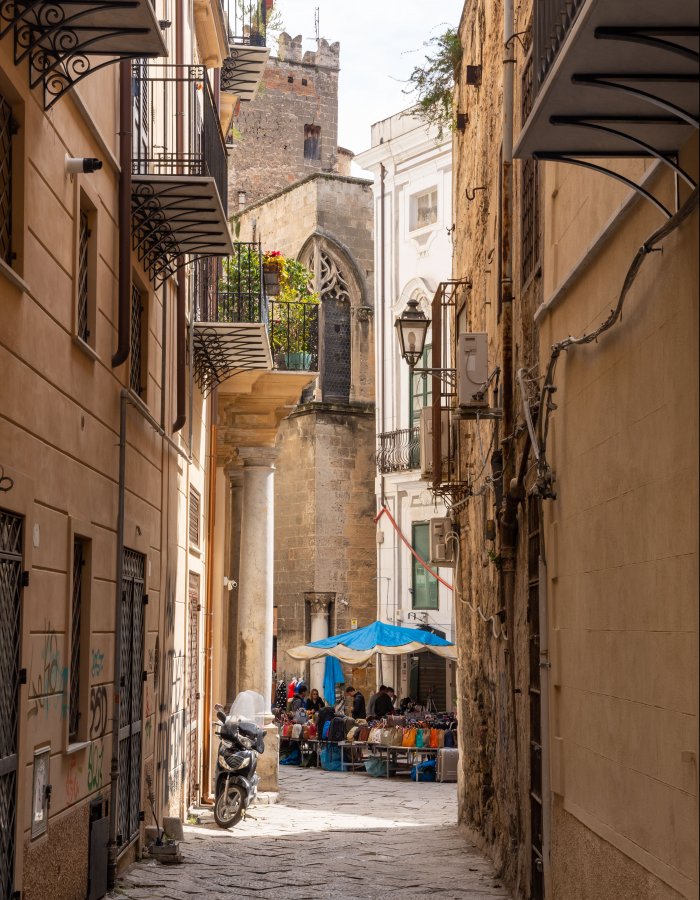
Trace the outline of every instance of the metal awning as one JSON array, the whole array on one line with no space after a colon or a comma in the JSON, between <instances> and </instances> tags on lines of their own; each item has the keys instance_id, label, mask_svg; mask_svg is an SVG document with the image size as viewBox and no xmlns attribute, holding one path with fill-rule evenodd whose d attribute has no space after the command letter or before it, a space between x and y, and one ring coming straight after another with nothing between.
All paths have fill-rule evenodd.
<instances>
[{"instance_id":1,"label":"metal awning","mask_svg":"<svg viewBox=\"0 0 700 900\"><path fill-rule=\"evenodd\" d=\"M235 94L241 102L250 102L254 97L263 74L270 52L268 47L241 43L230 43L230 55L224 60L220 78L220 91Z\"/></svg>"},{"instance_id":2,"label":"metal awning","mask_svg":"<svg viewBox=\"0 0 700 900\"><path fill-rule=\"evenodd\" d=\"M243 323L195 322L193 326L193 347L195 380L205 396L216 386L237 373L255 370L272 370L272 361L265 323Z\"/></svg>"},{"instance_id":3,"label":"metal awning","mask_svg":"<svg viewBox=\"0 0 700 900\"><path fill-rule=\"evenodd\" d=\"M674 155L698 126L699 102L698 73L698 6L696 0L676 0L664 3L657 0L581 0L553 2L536 6L534 60L534 103L514 149L515 157L544 159L643 156L669 157Z\"/></svg>"},{"instance_id":4,"label":"metal awning","mask_svg":"<svg viewBox=\"0 0 700 900\"><path fill-rule=\"evenodd\" d=\"M14 57L16 65L29 58L29 82L32 89L43 83L45 109L52 107L54 103L77 83L99 69L123 59L167 56L167 51L161 28L150 0L48 0L14 0L0 4L0 38L12 29L14 33Z\"/></svg>"},{"instance_id":5,"label":"metal awning","mask_svg":"<svg viewBox=\"0 0 700 900\"><path fill-rule=\"evenodd\" d=\"M133 246L154 283L158 286L178 269L178 257L188 257L188 261L209 256L225 256L233 253L233 244L215 178L208 176L174 175L133 175L132 180L132 220Z\"/></svg>"}]
</instances>

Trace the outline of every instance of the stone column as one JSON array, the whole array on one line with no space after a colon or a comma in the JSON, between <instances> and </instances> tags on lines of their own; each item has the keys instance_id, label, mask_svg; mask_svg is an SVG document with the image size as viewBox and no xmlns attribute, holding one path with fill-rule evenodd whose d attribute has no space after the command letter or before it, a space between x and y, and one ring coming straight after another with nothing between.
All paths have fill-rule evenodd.
<instances>
[{"instance_id":1,"label":"stone column","mask_svg":"<svg viewBox=\"0 0 700 900\"><path fill-rule=\"evenodd\" d=\"M270 711L272 703L273 594L274 528L274 460L277 452L272 448L239 448L238 455L243 464L243 482L238 599L238 691L253 690L263 694L266 712ZM258 768L261 791L278 791L278 732L270 714L269 723L266 727L265 752L260 758Z\"/></svg>"},{"instance_id":2,"label":"stone column","mask_svg":"<svg viewBox=\"0 0 700 900\"><path fill-rule=\"evenodd\" d=\"M329 636L329 619L328 615L330 604L335 598L335 592L305 592L304 596L309 606L311 625L311 642L323 639ZM310 680L309 689L316 688L323 697L323 684L325 668L325 658L310 661ZM334 697L324 699L329 703L334 703Z\"/></svg>"},{"instance_id":3,"label":"stone column","mask_svg":"<svg viewBox=\"0 0 700 900\"><path fill-rule=\"evenodd\" d=\"M239 457L243 462L243 484L238 599L239 650L238 673L238 690L255 690L262 694L268 707L272 702L273 589L274 534L274 459L277 452L271 448L240 448Z\"/></svg>"},{"instance_id":4,"label":"stone column","mask_svg":"<svg viewBox=\"0 0 700 900\"><path fill-rule=\"evenodd\" d=\"M230 581L235 582L233 590L229 592L229 612L227 638L228 651L227 658L226 686L227 708L234 699L238 691L238 586L240 578L241 526L242 512L243 470L239 467L229 467L226 471L229 481L230 489L229 510L230 508L228 570L226 574Z\"/></svg>"}]
</instances>

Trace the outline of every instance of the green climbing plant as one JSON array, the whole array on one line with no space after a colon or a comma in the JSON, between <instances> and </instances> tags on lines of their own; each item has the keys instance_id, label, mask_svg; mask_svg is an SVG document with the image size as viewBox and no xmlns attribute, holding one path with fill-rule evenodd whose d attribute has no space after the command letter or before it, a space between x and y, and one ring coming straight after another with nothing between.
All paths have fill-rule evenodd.
<instances>
[{"instance_id":1,"label":"green climbing plant","mask_svg":"<svg viewBox=\"0 0 700 900\"><path fill-rule=\"evenodd\" d=\"M453 99L454 87L459 76L463 52L458 30L454 28L448 28L444 33L425 42L424 46L430 50L426 55L424 65L416 66L407 80L408 86L403 92L415 96L416 105L410 112L429 125L436 126L439 139L443 138L445 130L454 130L455 118L453 110Z\"/></svg>"}]
</instances>

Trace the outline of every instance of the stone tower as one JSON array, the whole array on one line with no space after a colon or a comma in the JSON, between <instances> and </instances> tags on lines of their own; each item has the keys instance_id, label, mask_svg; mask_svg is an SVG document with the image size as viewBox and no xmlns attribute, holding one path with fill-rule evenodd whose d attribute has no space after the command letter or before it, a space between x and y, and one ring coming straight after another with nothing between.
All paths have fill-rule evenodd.
<instances>
[{"instance_id":1,"label":"stone tower","mask_svg":"<svg viewBox=\"0 0 700 900\"><path fill-rule=\"evenodd\" d=\"M307 176L321 172L337 172L339 168L338 137L338 99L339 43L330 44L324 39L319 39L317 50L302 52L302 36L292 38L284 32L279 39L279 57L269 59L255 104L245 104L237 120L238 135L229 146L230 155L229 184L229 212L237 212L293 184Z\"/></svg>"}]
</instances>

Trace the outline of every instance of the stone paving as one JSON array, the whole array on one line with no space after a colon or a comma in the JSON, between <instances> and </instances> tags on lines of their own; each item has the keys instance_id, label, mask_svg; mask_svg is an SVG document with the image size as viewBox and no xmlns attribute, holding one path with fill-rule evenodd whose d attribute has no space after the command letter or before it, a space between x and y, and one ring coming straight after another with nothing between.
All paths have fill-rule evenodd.
<instances>
[{"instance_id":1,"label":"stone paving","mask_svg":"<svg viewBox=\"0 0 700 900\"><path fill-rule=\"evenodd\" d=\"M184 864L169 867L148 859L134 865L121 877L116 890L107 896L116 900L230 900L247 896L272 900L376 900L393 897L408 900L435 895L442 900L510 897L488 860L456 828L456 784L418 784L401 779L371 778L367 775L281 768L279 803L255 806L241 823L229 832L218 828L209 809L198 810L200 825L185 826L185 840L181 846Z\"/></svg>"}]
</instances>

